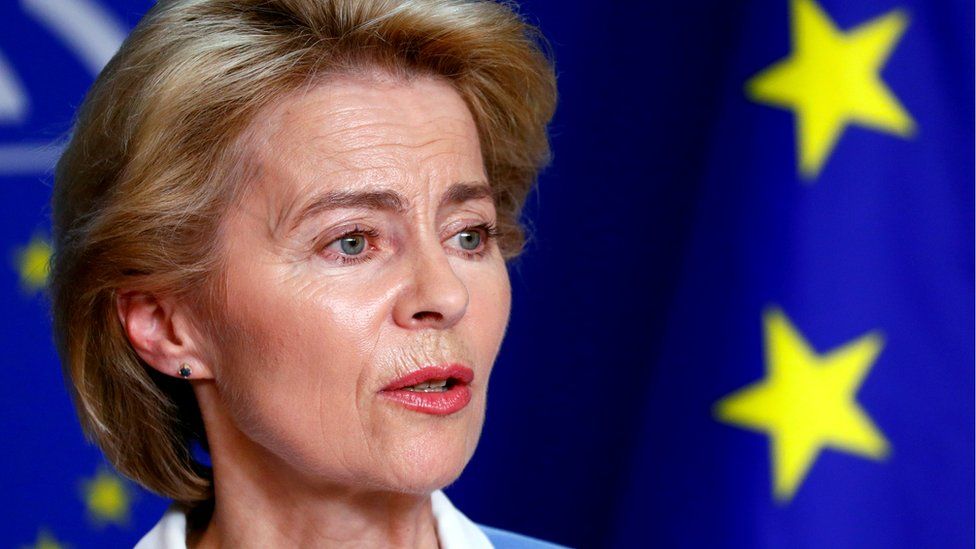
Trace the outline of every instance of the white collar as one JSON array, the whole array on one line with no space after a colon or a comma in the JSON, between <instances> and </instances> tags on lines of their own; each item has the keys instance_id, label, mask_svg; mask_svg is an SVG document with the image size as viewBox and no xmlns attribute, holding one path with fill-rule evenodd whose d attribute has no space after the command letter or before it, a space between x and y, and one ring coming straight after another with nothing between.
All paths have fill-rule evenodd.
<instances>
[{"instance_id":1,"label":"white collar","mask_svg":"<svg viewBox=\"0 0 976 549\"><path fill-rule=\"evenodd\" d=\"M431 495L432 512L435 518L440 549L493 549L491 542L485 533L473 522L456 508L442 490L436 490ZM157 523L136 545L134 549L186 549L186 514L172 504Z\"/></svg>"}]
</instances>

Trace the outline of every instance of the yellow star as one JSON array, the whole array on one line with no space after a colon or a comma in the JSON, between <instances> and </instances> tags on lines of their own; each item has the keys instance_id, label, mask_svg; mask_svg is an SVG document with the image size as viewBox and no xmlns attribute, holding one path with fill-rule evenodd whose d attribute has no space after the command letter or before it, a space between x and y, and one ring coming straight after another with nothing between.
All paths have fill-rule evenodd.
<instances>
[{"instance_id":1,"label":"yellow star","mask_svg":"<svg viewBox=\"0 0 976 549\"><path fill-rule=\"evenodd\" d=\"M889 446L883 435L854 398L884 343L879 334L869 333L826 354L818 355L791 324L783 312L775 308L768 308L763 315L767 377L720 400L715 407L715 415L722 421L766 433L770 436L775 499L785 503L792 499L821 450L826 447L880 460L888 454Z\"/></svg>"},{"instance_id":2,"label":"yellow star","mask_svg":"<svg viewBox=\"0 0 976 549\"><path fill-rule=\"evenodd\" d=\"M60 544L53 535L44 529L40 529L37 539L32 546L26 546L25 549L65 549L67 546Z\"/></svg>"},{"instance_id":3,"label":"yellow star","mask_svg":"<svg viewBox=\"0 0 976 549\"><path fill-rule=\"evenodd\" d=\"M823 10L812 0L792 0L792 54L750 79L746 85L746 92L752 100L794 110L796 115L796 135L800 173L811 180L818 175L846 125L852 123L905 137L914 133L914 121L881 79L880 72L908 24L907 16L897 9L862 24L846 33L838 29Z\"/></svg>"},{"instance_id":4,"label":"yellow star","mask_svg":"<svg viewBox=\"0 0 976 549\"><path fill-rule=\"evenodd\" d=\"M113 523L124 525L128 524L131 498L128 488L122 479L103 468L97 474L93 479L84 482L83 495L89 514L97 523Z\"/></svg>"},{"instance_id":5,"label":"yellow star","mask_svg":"<svg viewBox=\"0 0 976 549\"><path fill-rule=\"evenodd\" d=\"M47 282L49 271L49 264L52 253L51 245L42 237L35 235L27 245L17 251L16 261L22 283L29 290L36 291L44 287Z\"/></svg>"}]
</instances>

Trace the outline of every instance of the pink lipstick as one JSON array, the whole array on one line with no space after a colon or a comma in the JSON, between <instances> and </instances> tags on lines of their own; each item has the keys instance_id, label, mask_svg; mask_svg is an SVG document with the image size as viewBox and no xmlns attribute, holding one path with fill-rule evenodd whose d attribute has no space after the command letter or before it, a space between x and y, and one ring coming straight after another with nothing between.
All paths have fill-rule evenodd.
<instances>
[{"instance_id":1,"label":"pink lipstick","mask_svg":"<svg viewBox=\"0 0 976 549\"><path fill-rule=\"evenodd\" d=\"M381 391L381 395L394 401L411 410L434 415L449 415L462 409L472 400L469 385L475 376L472 370L459 364L448 364L437 366L430 366L410 373L394 381Z\"/></svg>"}]
</instances>

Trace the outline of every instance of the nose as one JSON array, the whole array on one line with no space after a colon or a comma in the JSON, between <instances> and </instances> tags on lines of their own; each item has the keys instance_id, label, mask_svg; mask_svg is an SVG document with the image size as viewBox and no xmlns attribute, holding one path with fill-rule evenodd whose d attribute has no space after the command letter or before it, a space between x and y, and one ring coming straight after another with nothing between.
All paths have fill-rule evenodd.
<instances>
[{"instance_id":1,"label":"nose","mask_svg":"<svg viewBox=\"0 0 976 549\"><path fill-rule=\"evenodd\" d=\"M438 242L414 247L408 260L410 283L406 285L398 299L394 309L395 321L401 326L408 329L429 328L446 329L457 323L465 314L469 299L468 289L463 280L458 277L446 253Z\"/></svg>"}]
</instances>

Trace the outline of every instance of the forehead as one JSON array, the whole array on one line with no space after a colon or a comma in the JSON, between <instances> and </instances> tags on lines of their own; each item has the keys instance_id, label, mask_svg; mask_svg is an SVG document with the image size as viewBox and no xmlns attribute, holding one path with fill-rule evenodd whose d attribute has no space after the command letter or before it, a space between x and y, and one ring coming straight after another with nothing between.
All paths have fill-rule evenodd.
<instances>
[{"instance_id":1,"label":"forehead","mask_svg":"<svg viewBox=\"0 0 976 549\"><path fill-rule=\"evenodd\" d=\"M288 96L256 117L252 131L251 148L260 166L256 191L281 207L324 188L361 188L378 187L399 189L406 196L439 188L446 188L454 181L484 179L484 167L475 123L465 102L448 82L434 77L420 76L408 80L374 76L336 76L301 93Z\"/></svg>"}]
</instances>

